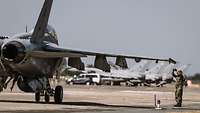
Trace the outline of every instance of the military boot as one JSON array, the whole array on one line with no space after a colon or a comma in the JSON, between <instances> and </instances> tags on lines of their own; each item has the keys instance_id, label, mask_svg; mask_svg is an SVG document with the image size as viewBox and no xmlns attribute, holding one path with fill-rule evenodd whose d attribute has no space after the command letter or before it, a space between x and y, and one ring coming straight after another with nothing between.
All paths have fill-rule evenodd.
<instances>
[{"instance_id":1,"label":"military boot","mask_svg":"<svg viewBox=\"0 0 200 113\"><path fill-rule=\"evenodd\" d=\"M178 104L174 105L174 107L181 107L183 105L180 103L176 103Z\"/></svg>"},{"instance_id":2,"label":"military boot","mask_svg":"<svg viewBox=\"0 0 200 113\"><path fill-rule=\"evenodd\" d=\"M3 85L0 84L0 92L4 91L3 90Z\"/></svg>"}]
</instances>

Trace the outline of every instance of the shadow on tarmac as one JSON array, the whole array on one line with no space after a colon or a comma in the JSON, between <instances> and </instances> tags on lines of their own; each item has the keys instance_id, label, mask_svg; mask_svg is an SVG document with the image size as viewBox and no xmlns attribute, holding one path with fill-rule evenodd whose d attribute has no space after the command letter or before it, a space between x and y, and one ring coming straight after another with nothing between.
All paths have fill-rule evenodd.
<instances>
[{"instance_id":1,"label":"shadow on tarmac","mask_svg":"<svg viewBox=\"0 0 200 113\"><path fill-rule=\"evenodd\" d=\"M66 105L81 106L87 106L102 107L117 108L129 108L144 109L155 109L154 107L150 106L135 106L119 105L111 105L99 103L91 102L63 102L60 104L56 104L53 102L45 103L47 102L43 102L27 101L23 101L19 100L21 101L13 100L0 100L0 102L15 103L24 103L39 104L49 104L62 105ZM200 110L200 108L195 108L189 107L191 108L187 107L183 107L181 108L176 108L176 110ZM161 110L171 109L175 109L174 108L170 107L165 107Z\"/></svg>"},{"instance_id":2,"label":"shadow on tarmac","mask_svg":"<svg viewBox=\"0 0 200 113\"><path fill-rule=\"evenodd\" d=\"M154 109L154 107L148 106L134 106L118 105L111 105L99 103L91 102L63 102L60 104L56 104L53 102L45 103L47 102L43 102L27 101L23 101L19 100L21 101L13 100L0 100L0 102L15 103L24 103L39 104L49 104L62 105L66 105L81 106L88 106L103 107L109 107L116 108L114 107L119 108L119 107L124 108L133 108L148 109Z\"/></svg>"}]
</instances>

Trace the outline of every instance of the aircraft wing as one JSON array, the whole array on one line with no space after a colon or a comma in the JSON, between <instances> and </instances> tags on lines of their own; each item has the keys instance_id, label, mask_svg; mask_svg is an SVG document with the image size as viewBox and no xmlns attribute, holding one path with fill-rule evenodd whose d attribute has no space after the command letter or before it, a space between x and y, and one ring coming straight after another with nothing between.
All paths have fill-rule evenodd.
<instances>
[{"instance_id":1,"label":"aircraft wing","mask_svg":"<svg viewBox=\"0 0 200 113\"><path fill-rule=\"evenodd\" d=\"M101 53L96 52L80 51L76 50L68 49L61 48L56 45L52 43L45 42L45 43L42 48L44 50L39 52L37 51L33 51L32 54L39 57L39 56L44 57L48 57L48 55L52 57L78 57L95 56L99 56L97 55L108 57L121 57L131 59L135 59L136 62L140 62L142 60L155 60L156 62L161 61L165 61L170 63L174 63L175 65L176 61L170 58L169 59L165 59L153 58L140 56L124 55L113 54Z\"/></svg>"},{"instance_id":2,"label":"aircraft wing","mask_svg":"<svg viewBox=\"0 0 200 113\"><path fill-rule=\"evenodd\" d=\"M126 58L135 59L136 62L140 62L142 59L149 60L155 60L156 62L161 61L167 61L171 63L175 63L177 62L172 59L161 59L146 57L139 56L125 55L110 54L104 53L93 52L81 51L66 49L65 49L50 45L47 43L48 44L44 44L43 51L32 51L31 54L32 56L37 57L49 58L68 57L76 57L91 56L97 56L99 55L109 57L119 57ZM42 44L42 41L45 33L45 29L47 28L49 18L51 9L52 7L53 0L45 0L44 4L42 9L35 27L33 32L32 37L30 41L32 42L30 43L35 43Z\"/></svg>"},{"instance_id":3,"label":"aircraft wing","mask_svg":"<svg viewBox=\"0 0 200 113\"><path fill-rule=\"evenodd\" d=\"M114 54L102 53L94 52L80 51L67 49L67 51L69 51L73 53L78 53L91 56L97 56L97 55L109 57L121 57L125 58L134 59L137 61L135 62L140 62L140 60L149 60L162 61L166 61L172 63L173 63L177 62L170 58L168 59L163 59L153 58L140 56L128 55L124 55Z\"/></svg>"},{"instance_id":4,"label":"aircraft wing","mask_svg":"<svg viewBox=\"0 0 200 113\"><path fill-rule=\"evenodd\" d=\"M86 57L86 55L76 53L66 52L51 51L32 51L31 54L32 57L45 58L56 58L69 57L73 58Z\"/></svg>"}]
</instances>

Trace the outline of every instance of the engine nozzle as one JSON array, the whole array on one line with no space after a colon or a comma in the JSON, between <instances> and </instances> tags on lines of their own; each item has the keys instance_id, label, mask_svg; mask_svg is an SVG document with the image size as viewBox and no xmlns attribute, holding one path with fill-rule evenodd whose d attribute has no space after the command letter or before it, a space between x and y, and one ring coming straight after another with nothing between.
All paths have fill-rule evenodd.
<instances>
[{"instance_id":1,"label":"engine nozzle","mask_svg":"<svg viewBox=\"0 0 200 113\"><path fill-rule=\"evenodd\" d=\"M26 54L25 51L26 48L25 47L22 43L15 41L11 41L13 42L9 42L2 47L2 54L1 52L3 59L4 60L15 63L19 63L24 59Z\"/></svg>"}]
</instances>

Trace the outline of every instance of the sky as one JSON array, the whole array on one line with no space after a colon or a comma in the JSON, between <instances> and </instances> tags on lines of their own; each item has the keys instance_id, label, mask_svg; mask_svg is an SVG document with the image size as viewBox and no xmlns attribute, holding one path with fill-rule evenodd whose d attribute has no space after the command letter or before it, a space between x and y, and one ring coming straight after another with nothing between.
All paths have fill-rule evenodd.
<instances>
[{"instance_id":1,"label":"sky","mask_svg":"<svg viewBox=\"0 0 200 113\"><path fill-rule=\"evenodd\" d=\"M199 47L200 49L200 13L199 0L54 0L51 16L49 22L56 30L59 37L60 45L66 48L99 52L143 56L161 58L172 58L184 64L191 64L189 71L190 74L200 72L200 62L199 58L200 54ZM27 25L29 30L33 29L44 1L42 0L0 0L0 35L11 36L18 33L25 32L25 26Z\"/></svg>"}]
</instances>

